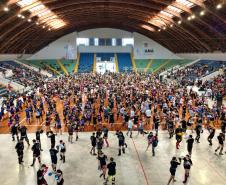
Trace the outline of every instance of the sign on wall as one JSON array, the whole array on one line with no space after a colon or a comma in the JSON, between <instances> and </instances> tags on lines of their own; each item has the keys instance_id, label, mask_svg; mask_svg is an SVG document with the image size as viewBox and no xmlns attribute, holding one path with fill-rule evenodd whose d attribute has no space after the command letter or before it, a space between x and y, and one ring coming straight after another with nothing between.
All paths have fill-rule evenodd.
<instances>
[{"instance_id":1,"label":"sign on wall","mask_svg":"<svg viewBox=\"0 0 226 185\"><path fill-rule=\"evenodd\" d=\"M143 52L141 52L145 55L150 55L154 53L154 49L150 46L149 45L149 44L145 42L142 49Z\"/></svg>"}]
</instances>

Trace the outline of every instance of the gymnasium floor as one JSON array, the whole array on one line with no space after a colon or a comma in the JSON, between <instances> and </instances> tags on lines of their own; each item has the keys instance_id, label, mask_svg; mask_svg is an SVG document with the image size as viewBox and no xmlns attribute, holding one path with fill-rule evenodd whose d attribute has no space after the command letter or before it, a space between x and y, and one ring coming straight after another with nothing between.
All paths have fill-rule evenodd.
<instances>
[{"instance_id":1,"label":"gymnasium floor","mask_svg":"<svg viewBox=\"0 0 226 185\"><path fill-rule=\"evenodd\" d=\"M185 139L180 150L176 152L175 145L175 137L169 141L167 131L161 131L159 135L159 144L156 151L156 156L152 158L151 151L145 152L147 142L146 141L146 137L140 135L137 137L135 131L133 139L126 137L126 140L128 147L125 154L120 157L117 156L117 139L114 132L109 133L110 148L104 147L103 152L109 157L114 157L117 165L116 185L166 185L170 175L169 172L169 162L174 155L179 156L183 156L188 153L186 151ZM60 161L57 167L62 169L64 174L65 185L99 185L103 184L103 179L98 178L100 173L97 169L97 158L89 154L90 146L90 140L89 140L91 133L87 132L85 133L79 133L79 140L70 145L67 141L67 134L59 135L57 137L57 144L61 138L66 142L67 148L66 159L66 163L62 165ZM194 144L192 159L193 163L190 176L187 185L226 185L226 155L220 156L213 153L218 143L215 136L213 146L210 148L206 140L207 136L207 130L201 136L201 144ZM11 135L7 134L1 134L0 137L0 172L1 176L0 181L0 185L36 185L36 172L39 166L37 161L35 167L30 167L32 160L32 152L25 142L24 159L24 165L19 166L17 162L17 155L14 148L16 143L11 141ZM46 164L50 167L49 169L51 172L49 150L50 146L50 142L45 133L41 136L42 146L44 150L42 153L42 162ZM182 165L178 167L176 175L177 182L174 183L174 185L182 184L184 171ZM53 176L45 175L49 185L53 185L55 184ZM36 136L33 134L29 134L29 140L33 139Z\"/></svg>"}]
</instances>

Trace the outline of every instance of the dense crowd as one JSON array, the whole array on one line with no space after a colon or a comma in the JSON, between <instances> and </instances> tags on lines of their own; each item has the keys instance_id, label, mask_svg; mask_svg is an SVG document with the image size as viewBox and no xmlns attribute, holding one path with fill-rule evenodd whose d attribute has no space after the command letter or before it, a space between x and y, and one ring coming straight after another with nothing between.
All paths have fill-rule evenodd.
<instances>
[{"instance_id":1,"label":"dense crowd","mask_svg":"<svg viewBox=\"0 0 226 185\"><path fill-rule=\"evenodd\" d=\"M159 128L168 130L170 139L176 135L176 148L179 149L183 133L186 133L187 129L195 130L196 135L194 140L190 135L187 141L188 143L188 155L178 161L174 157L171 162L171 177L168 184L174 179L176 168L182 159L185 164L185 176L184 183L186 183L192 163L191 158L193 142L200 142L201 133L205 127L210 133L208 140L211 144L218 123L222 133L218 136L219 146L216 150L216 152L220 149L219 155L223 154L224 138L226 124L225 115L225 110L221 107L217 107L209 108L203 96L199 97L197 93L187 90L185 83L165 83L160 81L157 75L130 73L126 74L106 73L102 75L89 73L65 76L61 76L53 80L45 81L40 78L36 85L37 89L29 95L23 94L19 94L4 101L0 111L1 120L5 117L4 113L6 110L9 117L8 125L11 129L12 136L15 141L15 135L19 143L16 147L19 163L23 164L23 142L24 138L30 146L30 144L27 134L27 128L21 123L21 111L25 111L26 123L31 125L34 120L43 128L37 130L35 139L32 147L34 159L32 165L33 166L37 158L41 164L40 154L41 148L40 134L45 130L51 141L50 153L52 162L53 171L59 176L57 181L59 185L63 183L63 172L56 168L58 151L64 163L66 149L64 141L60 141L59 145L55 146L55 141L56 133L62 133L62 128L65 128L69 135L68 141L73 143L73 133L76 133L76 140L80 139L77 132L84 131L90 124L95 132L90 138L92 147L90 153L96 156L96 149L102 175L107 182L110 178L113 185L115 182L115 171L116 165L112 157L110 163L106 164L106 156L102 151L104 141L108 147L108 129L115 130L119 143L119 156L125 152L126 144L125 137L122 130L128 128L127 136L133 137L133 130L135 129L142 135L147 134L148 145L147 150L151 145L153 157L155 154L155 149L158 144L158 132ZM175 75L179 82L184 81L184 76L192 74L194 71L186 67L184 71L177 71ZM38 184L46 184L44 177L46 170L46 166L42 165L38 175ZM219 79L222 80L221 76L216 78L210 87L218 90L225 89L225 83L221 83L219 87ZM25 75L33 75L33 72L25 72L21 69L17 74L23 76L23 78L30 78ZM196 71L197 76L202 76L203 72ZM108 178L106 178L106 172L108 168Z\"/></svg>"}]
</instances>

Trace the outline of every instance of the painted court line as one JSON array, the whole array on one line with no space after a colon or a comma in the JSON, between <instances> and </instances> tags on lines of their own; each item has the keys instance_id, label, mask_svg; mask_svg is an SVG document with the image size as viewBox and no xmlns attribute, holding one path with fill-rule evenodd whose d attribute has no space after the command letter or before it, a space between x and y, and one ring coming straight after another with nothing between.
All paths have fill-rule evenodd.
<instances>
[{"instance_id":1,"label":"painted court line","mask_svg":"<svg viewBox=\"0 0 226 185\"><path fill-rule=\"evenodd\" d=\"M150 185L148 181L148 179L145 171L142 163L137 149L134 141L132 137L133 144L136 151L137 155L138 158L143 172L147 185Z\"/></svg>"}]
</instances>

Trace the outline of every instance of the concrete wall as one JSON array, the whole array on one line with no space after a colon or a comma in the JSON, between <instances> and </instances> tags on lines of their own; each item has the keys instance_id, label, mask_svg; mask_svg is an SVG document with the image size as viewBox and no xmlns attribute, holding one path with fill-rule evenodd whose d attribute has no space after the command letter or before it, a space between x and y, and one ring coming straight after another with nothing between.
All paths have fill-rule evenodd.
<instances>
[{"instance_id":1,"label":"concrete wall","mask_svg":"<svg viewBox=\"0 0 226 185\"><path fill-rule=\"evenodd\" d=\"M87 30L80 32L75 32L67 35L55 41L35 54L28 59L52 59L67 58L72 59L77 58L77 50L80 52L129 52L132 50L131 47L105 47L93 46L87 47L79 46L77 49L76 42L76 38L80 37L81 38L129 38L134 37L134 57L137 59L178 59L180 58L159 44L148 38L140 34L136 33L128 32L123 30L107 28L99 28L97 29L93 29ZM69 53L67 50L68 46L70 49ZM150 51L152 52L145 52L145 49ZM69 54L67 54L70 53L70 57Z\"/></svg>"},{"instance_id":2,"label":"concrete wall","mask_svg":"<svg viewBox=\"0 0 226 185\"><path fill-rule=\"evenodd\" d=\"M179 56L186 59L206 59L213 60L226 61L226 53L216 52L214 53L186 53L176 54Z\"/></svg>"},{"instance_id":3,"label":"concrete wall","mask_svg":"<svg viewBox=\"0 0 226 185\"><path fill-rule=\"evenodd\" d=\"M135 33L133 34L134 38L134 58L137 59L180 59L180 57L179 57L167 49L156 42L138 33ZM144 52L148 50L151 52Z\"/></svg>"},{"instance_id":4,"label":"concrete wall","mask_svg":"<svg viewBox=\"0 0 226 185\"><path fill-rule=\"evenodd\" d=\"M14 60L19 58L21 60L27 59L28 58L32 56L33 55L26 54L22 55L20 54L0 54L0 61L10 60Z\"/></svg>"}]
</instances>

